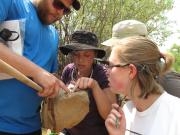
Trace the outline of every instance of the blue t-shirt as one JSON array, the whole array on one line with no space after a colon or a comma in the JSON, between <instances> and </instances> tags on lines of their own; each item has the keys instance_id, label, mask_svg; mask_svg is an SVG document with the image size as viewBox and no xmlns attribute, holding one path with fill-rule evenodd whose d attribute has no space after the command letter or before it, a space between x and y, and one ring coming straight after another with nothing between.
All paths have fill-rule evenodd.
<instances>
[{"instance_id":1,"label":"blue t-shirt","mask_svg":"<svg viewBox=\"0 0 180 135\"><path fill-rule=\"evenodd\" d=\"M50 25L43 25L40 21L37 14L35 7L30 0L0 0L0 24L4 21L11 20L24 20L24 42L23 55L38 65L50 72L54 72L57 68L57 64L58 34L54 27ZM6 80L0 80L0 131L14 133L18 134L29 133L41 129L41 124L39 111L42 99L42 98L38 96L36 91L29 87L23 84L15 79L10 79Z\"/></svg>"}]
</instances>

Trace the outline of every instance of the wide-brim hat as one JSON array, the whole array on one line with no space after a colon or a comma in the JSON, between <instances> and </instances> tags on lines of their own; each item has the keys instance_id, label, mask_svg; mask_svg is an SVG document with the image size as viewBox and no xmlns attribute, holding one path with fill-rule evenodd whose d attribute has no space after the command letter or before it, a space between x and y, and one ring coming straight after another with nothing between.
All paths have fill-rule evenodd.
<instances>
[{"instance_id":1,"label":"wide-brim hat","mask_svg":"<svg viewBox=\"0 0 180 135\"><path fill-rule=\"evenodd\" d=\"M133 36L140 36L147 37L148 35L148 33L147 28L145 24L139 21L135 20L125 20L120 22L119 22L114 25L112 31L112 38L109 39L101 43L102 45L109 46L117 45L119 41L123 38Z\"/></svg>"},{"instance_id":2,"label":"wide-brim hat","mask_svg":"<svg viewBox=\"0 0 180 135\"><path fill-rule=\"evenodd\" d=\"M86 31L77 31L73 33L71 37L70 42L69 44L62 46L59 47L60 51L65 55L67 55L72 52L75 51L76 51L93 50L97 52L97 56L95 57L99 58L103 58L106 54L106 52L102 49L98 48L98 41L97 37L94 33Z\"/></svg>"}]
</instances>

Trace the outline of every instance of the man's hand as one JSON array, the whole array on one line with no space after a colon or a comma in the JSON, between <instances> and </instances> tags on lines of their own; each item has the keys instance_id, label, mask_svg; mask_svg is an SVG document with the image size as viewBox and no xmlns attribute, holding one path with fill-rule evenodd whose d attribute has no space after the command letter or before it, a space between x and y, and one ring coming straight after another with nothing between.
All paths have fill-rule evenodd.
<instances>
[{"instance_id":1,"label":"man's hand","mask_svg":"<svg viewBox=\"0 0 180 135\"><path fill-rule=\"evenodd\" d=\"M38 93L38 95L42 97L46 97L53 98L57 96L59 92L59 90L64 90L68 92L69 91L68 89L62 81L57 78L52 74L45 71L43 72L42 72L38 74L37 74L36 78L33 78L34 81L40 85L43 89L43 91Z\"/></svg>"}]
</instances>

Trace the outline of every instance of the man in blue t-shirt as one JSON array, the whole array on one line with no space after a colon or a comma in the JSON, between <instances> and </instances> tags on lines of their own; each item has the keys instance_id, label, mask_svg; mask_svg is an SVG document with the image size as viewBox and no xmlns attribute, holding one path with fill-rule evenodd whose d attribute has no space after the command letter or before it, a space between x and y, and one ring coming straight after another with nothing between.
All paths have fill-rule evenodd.
<instances>
[{"instance_id":1,"label":"man in blue t-shirt","mask_svg":"<svg viewBox=\"0 0 180 135\"><path fill-rule=\"evenodd\" d=\"M0 5L0 25L6 21L17 20L23 24L24 40L24 45L23 49L22 56L10 50L5 43L0 41L0 59L11 65L24 74L29 77L30 77L43 88L43 92L36 93L36 91L13 78L0 80L0 135L14 134L41 135L41 124L39 110L42 99L42 97L52 97L56 96L60 88L67 90L63 82L59 80L50 73L52 73L57 70L57 61L58 35L55 29L51 24L60 19L64 15L69 13L71 6L77 11L80 7L80 3L76 0L36 0L32 1L28 0L1 0Z\"/></svg>"}]
</instances>

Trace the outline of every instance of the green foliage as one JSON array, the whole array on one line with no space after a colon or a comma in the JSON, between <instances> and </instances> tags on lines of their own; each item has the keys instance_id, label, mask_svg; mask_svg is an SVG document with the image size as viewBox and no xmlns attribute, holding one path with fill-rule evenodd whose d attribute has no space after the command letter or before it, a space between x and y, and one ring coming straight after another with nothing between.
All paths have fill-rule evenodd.
<instances>
[{"instance_id":1,"label":"green foliage","mask_svg":"<svg viewBox=\"0 0 180 135\"><path fill-rule=\"evenodd\" d=\"M62 25L61 30L62 33L64 33L63 38L67 36L72 33L75 29L83 29L91 31L96 33L101 42L111 37L112 26L116 23L122 20L131 19L136 19L143 22L147 24L148 30L151 34L152 33L158 37L160 36L157 35L162 35L161 37L166 37L170 34L166 29L167 24L169 23L163 13L163 12L168 10L172 8L173 1L171 0L80 0L81 4L81 9L78 11L73 12L72 14L67 17L63 18L63 20L59 23ZM68 39L65 38L65 42L68 42Z\"/></svg>"},{"instance_id":2,"label":"green foliage","mask_svg":"<svg viewBox=\"0 0 180 135\"><path fill-rule=\"evenodd\" d=\"M180 46L175 44L174 44L169 51L169 52L173 54L175 58L175 63L173 64L173 68L178 72L180 72Z\"/></svg>"},{"instance_id":3,"label":"green foliage","mask_svg":"<svg viewBox=\"0 0 180 135\"><path fill-rule=\"evenodd\" d=\"M172 8L173 2L173 0L80 0L81 4L81 9L78 11L74 11L73 13L68 16L66 16L57 23L55 24L60 33L61 42L61 46L62 45L69 42L69 35L75 30L81 29L86 30L88 30L96 33L99 39L100 43L105 40L111 37L112 32L112 28L114 24L120 21L128 19L135 19L143 22L147 25L149 33L153 39L154 39L160 43L165 40L168 35L171 34L166 28L169 23L163 13L168 10ZM65 61L65 58L61 57L60 58L60 62ZM61 64L64 65L64 63Z\"/></svg>"}]
</instances>

